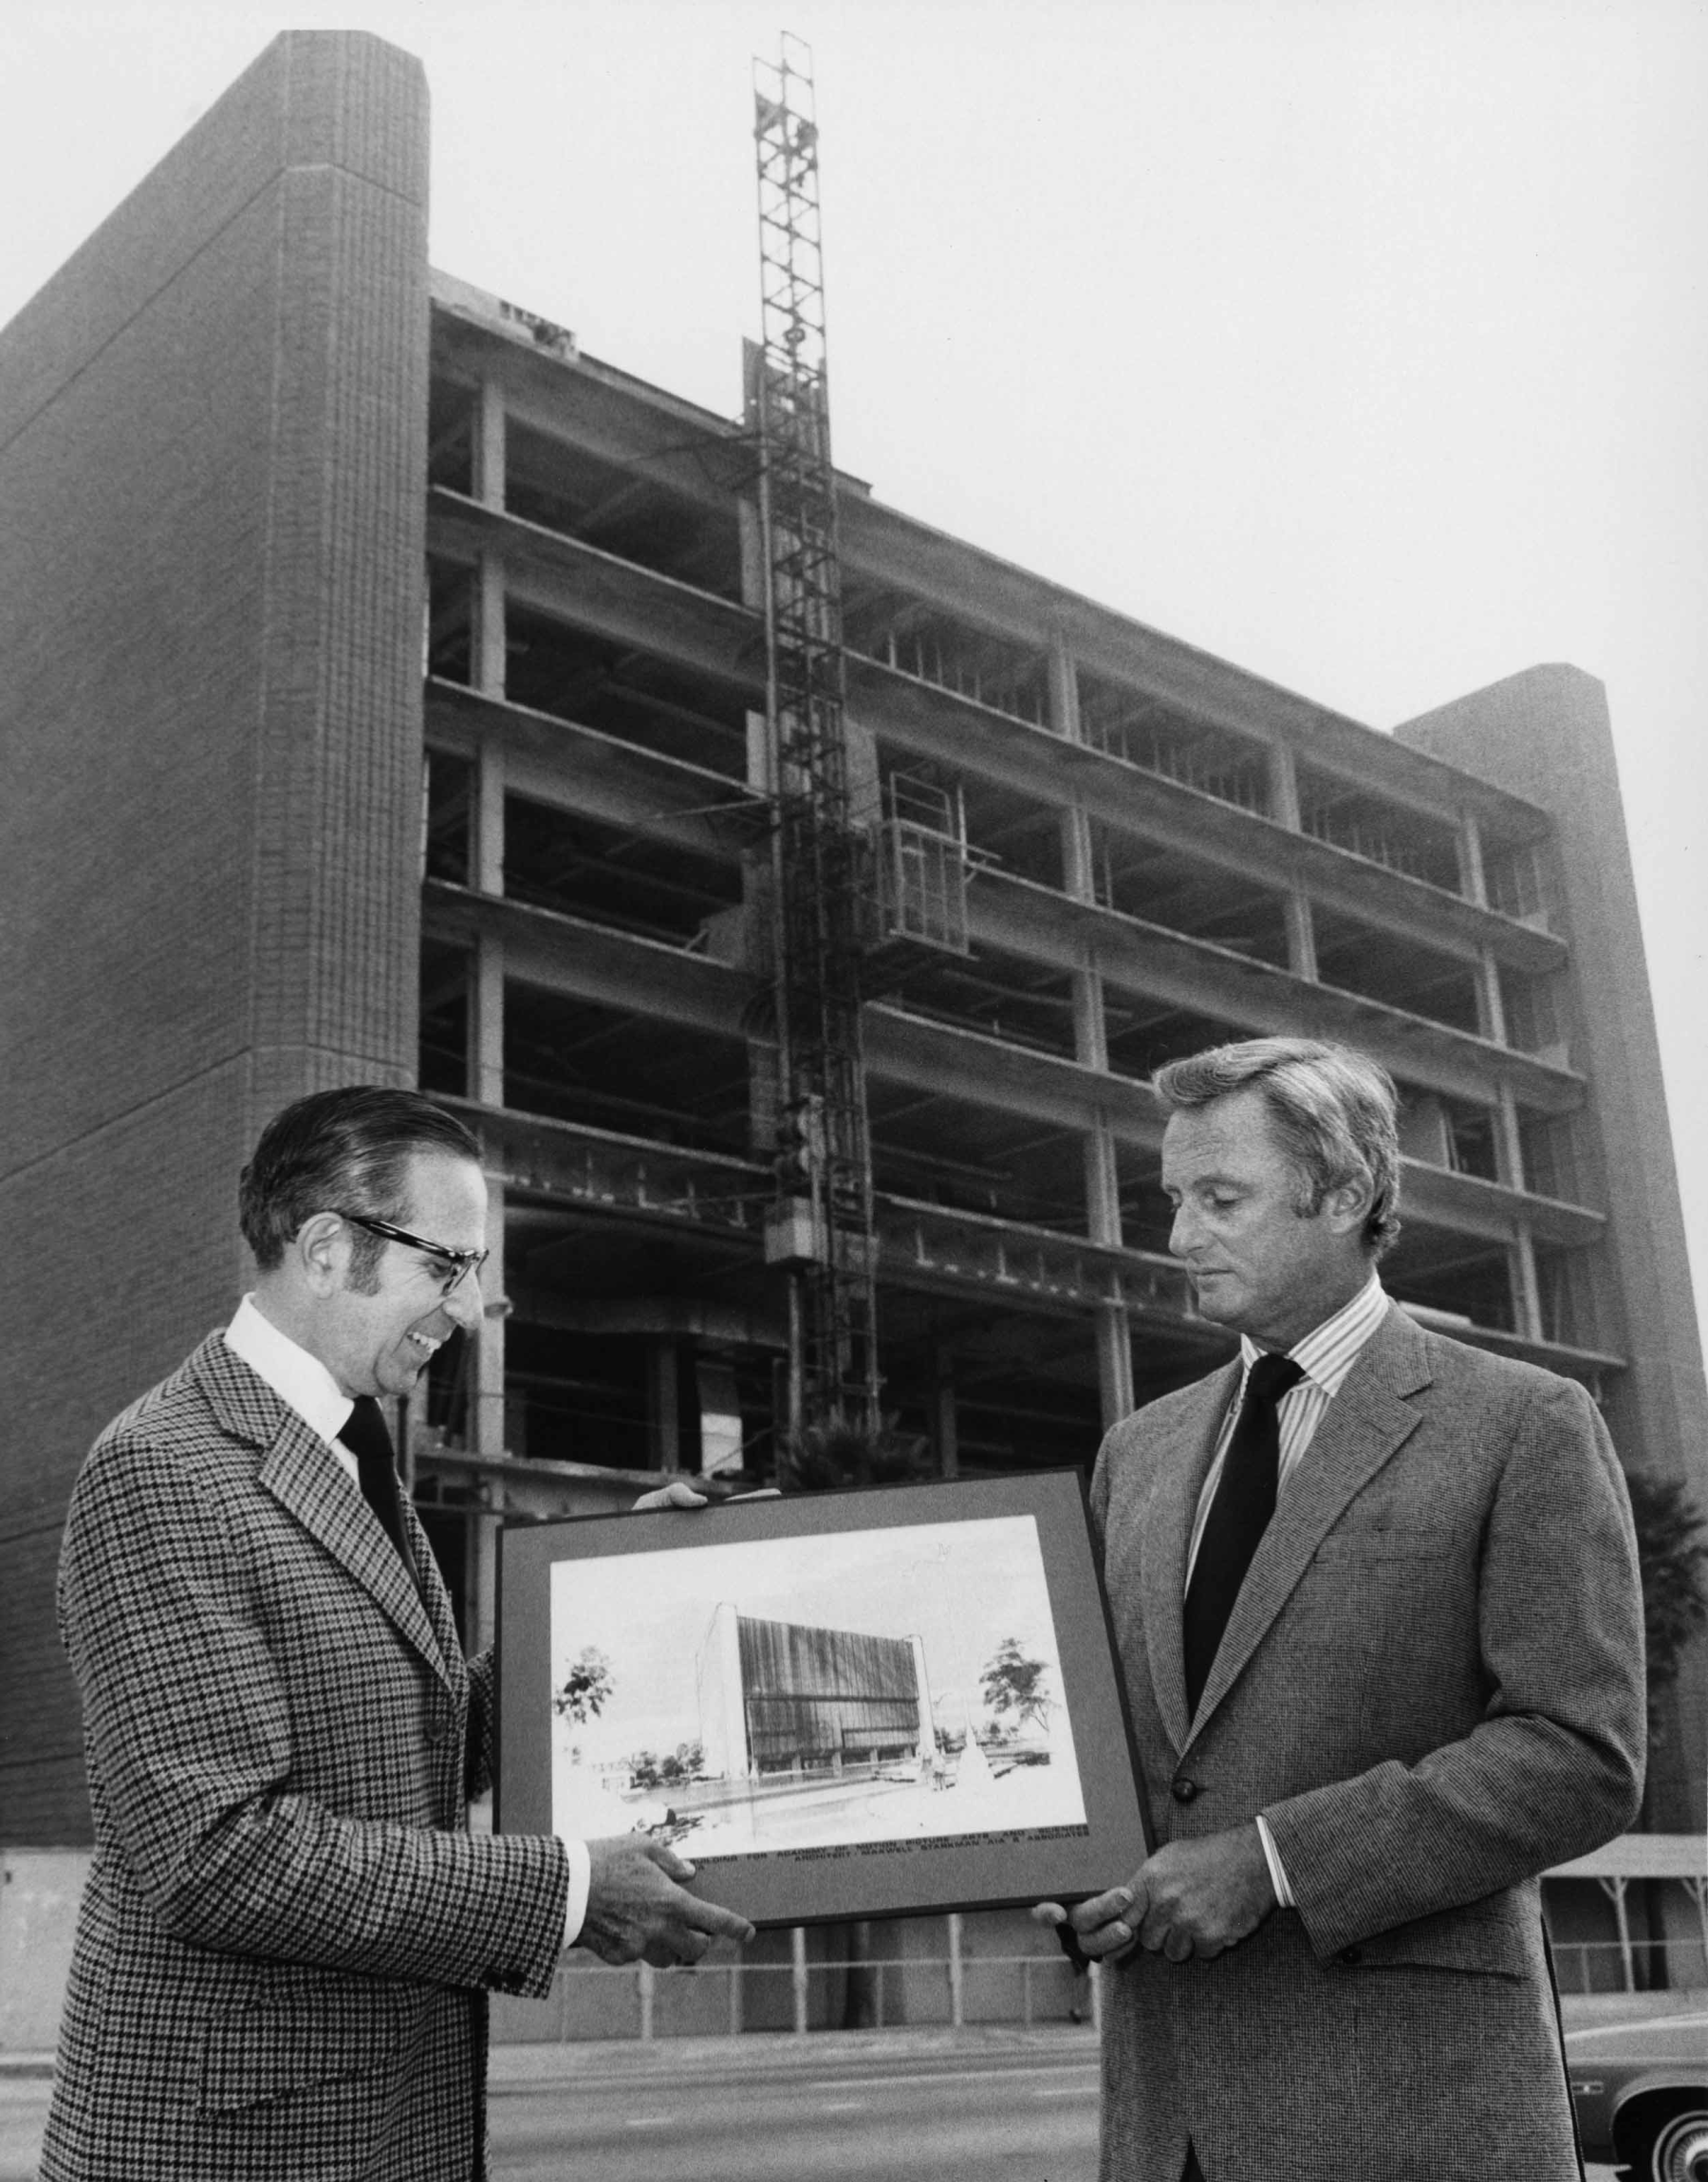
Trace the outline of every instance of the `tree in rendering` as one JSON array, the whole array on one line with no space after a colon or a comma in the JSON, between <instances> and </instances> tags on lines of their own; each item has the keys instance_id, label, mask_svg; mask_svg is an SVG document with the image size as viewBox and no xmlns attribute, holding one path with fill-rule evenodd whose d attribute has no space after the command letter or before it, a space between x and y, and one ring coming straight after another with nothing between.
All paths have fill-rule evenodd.
<instances>
[{"instance_id":1,"label":"tree in rendering","mask_svg":"<svg viewBox=\"0 0 1708 2182\"><path fill-rule=\"evenodd\" d=\"M1052 1701L1047 1691L1048 1665L1044 1660L1026 1656L1016 1637L1006 1637L979 1676L987 1706L1005 1729L1012 1712L1015 1730L1023 1729L1030 1720L1046 1729Z\"/></svg>"}]
</instances>

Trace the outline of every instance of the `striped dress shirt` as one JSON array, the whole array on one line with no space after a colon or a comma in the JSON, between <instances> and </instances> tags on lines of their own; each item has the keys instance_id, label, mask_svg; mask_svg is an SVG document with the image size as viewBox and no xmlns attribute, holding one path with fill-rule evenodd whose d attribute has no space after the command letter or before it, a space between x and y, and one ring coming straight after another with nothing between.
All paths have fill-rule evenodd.
<instances>
[{"instance_id":1,"label":"striped dress shirt","mask_svg":"<svg viewBox=\"0 0 1708 2182\"><path fill-rule=\"evenodd\" d=\"M1302 1378L1282 1396L1277 1408L1278 1437L1277 1501L1303 1459L1331 1400L1336 1396L1363 1348L1384 1317L1389 1301L1374 1270L1366 1283L1351 1300L1286 1352L1302 1367ZM1215 1457L1199 1496L1188 1551L1184 1589L1189 1588L1201 1539L1243 1400L1250 1370L1262 1352L1248 1336L1242 1336L1240 1381L1219 1432ZM1279 1905L1291 1909L1293 1898L1269 1827L1260 1814L1255 1821Z\"/></svg>"}]
</instances>

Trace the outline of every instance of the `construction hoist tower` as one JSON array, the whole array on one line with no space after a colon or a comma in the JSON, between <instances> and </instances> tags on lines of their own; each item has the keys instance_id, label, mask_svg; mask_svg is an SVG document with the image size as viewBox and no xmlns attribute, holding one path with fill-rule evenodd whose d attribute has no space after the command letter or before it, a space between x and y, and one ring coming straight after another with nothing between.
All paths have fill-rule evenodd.
<instances>
[{"instance_id":1,"label":"construction hoist tower","mask_svg":"<svg viewBox=\"0 0 1708 2182\"><path fill-rule=\"evenodd\" d=\"M789 1431L839 1421L875 1428L879 1419L873 1190L861 1021L863 958L874 926L873 837L851 806L846 730L836 490L830 447L816 127L809 48L785 32L778 64L754 63L763 335L750 384L759 457L758 495L766 638L768 772L774 811L770 887L777 1069L778 1199L767 1230L767 1257L789 1272Z\"/></svg>"}]
</instances>

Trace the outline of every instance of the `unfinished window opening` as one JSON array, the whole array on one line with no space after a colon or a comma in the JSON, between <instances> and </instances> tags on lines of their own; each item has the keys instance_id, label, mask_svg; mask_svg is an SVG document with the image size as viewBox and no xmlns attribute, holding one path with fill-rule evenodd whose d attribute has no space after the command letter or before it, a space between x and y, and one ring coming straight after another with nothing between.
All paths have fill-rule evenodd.
<instances>
[{"instance_id":1,"label":"unfinished window opening","mask_svg":"<svg viewBox=\"0 0 1708 2182\"><path fill-rule=\"evenodd\" d=\"M1302 830L1362 858L1457 895L1460 890L1460 870L1455 829L1444 821L1436 820L1349 785L1307 764L1296 768Z\"/></svg>"},{"instance_id":2,"label":"unfinished window opening","mask_svg":"<svg viewBox=\"0 0 1708 2182\"><path fill-rule=\"evenodd\" d=\"M744 1041L594 1003L516 979L505 987L504 1058L506 1106L659 1142L746 1154L749 1131L748 1054Z\"/></svg>"},{"instance_id":3,"label":"unfinished window opening","mask_svg":"<svg viewBox=\"0 0 1708 2182\"><path fill-rule=\"evenodd\" d=\"M1085 1234L1084 1147L1078 1135L944 1094L919 1091L874 1077L868 1082L868 1104L876 1185L883 1193L920 1203L1037 1225L1072 1235Z\"/></svg>"},{"instance_id":4,"label":"unfinished window opening","mask_svg":"<svg viewBox=\"0 0 1708 2182\"><path fill-rule=\"evenodd\" d=\"M910 972L895 1004L911 1014L956 1028L969 1029L1034 1051L1072 1059L1075 1050L1071 979L982 945L965 960L928 960Z\"/></svg>"},{"instance_id":5,"label":"unfinished window opening","mask_svg":"<svg viewBox=\"0 0 1708 2182\"><path fill-rule=\"evenodd\" d=\"M1587 1259L1582 1250L1537 1244L1534 1249L1543 1338L1565 1346L1593 1350L1601 1347L1601 1333L1596 1306L1595 1285Z\"/></svg>"},{"instance_id":6,"label":"unfinished window opening","mask_svg":"<svg viewBox=\"0 0 1708 2182\"><path fill-rule=\"evenodd\" d=\"M1406 1090L1402 1091L1400 1123L1401 1150L1408 1156L1452 1172L1467 1174L1494 1183L1500 1180L1498 1117L1493 1110L1434 1091Z\"/></svg>"},{"instance_id":7,"label":"unfinished window opening","mask_svg":"<svg viewBox=\"0 0 1708 2182\"><path fill-rule=\"evenodd\" d=\"M1526 1187L1533 1193L1566 1203L1584 1203L1587 1200L1586 1184L1579 1153L1579 1130L1576 1117L1526 1111L1520 1114L1519 1131Z\"/></svg>"},{"instance_id":8,"label":"unfinished window opening","mask_svg":"<svg viewBox=\"0 0 1708 2182\"><path fill-rule=\"evenodd\" d=\"M740 598L740 554L733 503L714 510L667 490L642 469L621 466L511 420L506 440L506 508L509 513L645 569L732 600Z\"/></svg>"},{"instance_id":9,"label":"unfinished window opening","mask_svg":"<svg viewBox=\"0 0 1708 2182\"><path fill-rule=\"evenodd\" d=\"M467 686L473 683L473 574L468 568L429 557L423 669L427 676Z\"/></svg>"},{"instance_id":10,"label":"unfinished window opening","mask_svg":"<svg viewBox=\"0 0 1708 2182\"><path fill-rule=\"evenodd\" d=\"M1320 981L1449 1028L1477 1035L1481 1031L1475 967L1463 960L1330 911L1319 903L1314 905L1315 941Z\"/></svg>"},{"instance_id":11,"label":"unfinished window opening","mask_svg":"<svg viewBox=\"0 0 1708 2182\"><path fill-rule=\"evenodd\" d=\"M429 406L428 486L440 487L467 496L473 496L473 440L477 398L474 389L436 377L431 381Z\"/></svg>"},{"instance_id":12,"label":"unfinished window opening","mask_svg":"<svg viewBox=\"0 0 1708 2182\"><path fill-rule=\"evenodd\" d=\"M1266 816L1271 811L1268 756L1263 748L1206 723L1198 722L1148 696L1082 671L1078 675L1081 737L1087 744L1146 771L1172 779L1216 799Z\"/></svg>"},{"instance_id":13,"label":"unfinished window opening","mask_svg":"<svg viewBox=\"0 0 1708 2182\"><path fill-rule=\"evenodd\" d=\"M1406 1221L1400 1241L1381 1261L1383 1285L1401 1302L1420 1304L1436 1315L1446 1331L1461 1326L1509 1332L1516 1330L1512 1256L1506 1246Z\"/></svg>"},{"instance_id":14,"label":"unfinished window opening","mask_svg":"<svg viewBox=\"0 0 1708 2182\"><path fill-rule=\"evenodd\" d=\"M666 663L590 636L561 621L511 602L507 616L507 693L511 700L740 780L747 776L747 711L742 699Z\"/></svg>"},{"instance_id":15,"label":"unfinished window opening","mask_svg":"<svg viewBox=\"0 0 1708 2182\"><path fill-rule=\"evenodd\" d=\"M529 1323L519 1316L507 1328L505 1352L506 1445L511 1455L631 1470L654 1468L654 1433L651 1410L651 1343L642 1335L579 1333Z\"/></svg>"},{"instance_id":16,"label":"unfinished window opening","mask_svg":"<svg viewBox=\"0 0 1708 2182\"><path fill-rule=\"evenodd\" d=\"M420 953L418 1078L422 1091L460 1097L471 1094L470 998L473 972L472 957L466 948L424 938Z\"/></svg>"},{"instance_id":17,"label":"unfinished window opening","mask_svg":"<svg viewBox=\"0 0 1708 2182\"><path fill-rule=\"evenodd\" d=\"M1484 850L1485 884L1490 906L1511 918L1544 930L1551 928L1548 890L1540 844L1529 843Z\"/></svg>"},{"instance_id":18,"label":"unfinished window opening","mask_svg":"<svg viewBox=\"0 0 1708 2182\"><path fill-rule=\"evenodd\" d=\"M460 755L430 748L425 755L423 783L423 875L427 879L466 887L472 883L471 831L475 769L470 760Z\"/></svg>"},{"instance_id":19,"label":"unfinished window opening","mask_svg":"<svg viewBox=\"0 0 1708 2182\"><path fill-rule=\"evenodd\" d=\"M1049 718L1048 656L958 621L901 593L886 590L864 594L856 579L844 584L844 634L847 647L897 670L1034 725L1048 726Z\"/></svg>"},{"instance_id":20,"label":"unfinished window opening","mask_svg":"<svg viewBox=\"0 0 1708 2182\"><path fill-rule=\"evenodd\" d=\"M988 861L1003 873L1060 891L1065 882L1061 813L993 782L971 777L958 784L962 795L968 849L975 859Z\"/></svg>"},{"instance_id":21,"label":"unfinished window opening","mask_svg":"<svg viewBox=\"0 0 1708 2182\"><path fill-rule=\"evenodd\" d=\"M1282 968L1290 963L1284 896L1223 870L1094 822L1092 829L1093 873L1096 901L1117 912Z\"/></svg>"},{"instance_id":22,"label":"unfinished window opening","mask_svg":"<svg viewBox=\"0 0 1708 2182\"><path fill-rule=\"evenodd\" d=\"M1217 1045L1237 1041L1252 1035L1243 1028L1105 986L1105 1014L1111 1071L1144 1082L1162 1065Z\"/></svg>"},{"instance_id":23,"label":"unfinished window opening","mask_svg":"<svg viewBox=\"0 0 1708 2182\"><path fill-rule=\"evenodd\" d=\"M1562 1067L1569 1065L1569 1053L1560 1007L1560 981L1556 974L1531 975L1503 966L1499 973L1503 1013L1509 1045Z\"/></svg>"},{"instance_id":24,"label":"unfinished window opening","mask_svg":"<svg viewBox=\"0 0 1708 2182\"><path fill-rule=\"evenodd\" d=\"M521 796L506 797L505 891L512 899L618 929L678 943L701 942L711 919L741 904L741 868L711 860L672 842L657 840Z\"/></svg>"},{"instance_id":25,"label":"unfinished window opening","mask_svg":"<svg viewBox=\"0 0 1708 2182\"><path fill-rule=\"evenodd\" d=\"M1023 1371L957 1376L956 1394L956 1431L958 1472L962 1477L997 1477L1030 1470L1086 1466L1103 1433L1096 1384L1074 1385ZM1080 1335L1088 1362L1095 1369L1088 1327Z\"/></svg>"}]
</instances>

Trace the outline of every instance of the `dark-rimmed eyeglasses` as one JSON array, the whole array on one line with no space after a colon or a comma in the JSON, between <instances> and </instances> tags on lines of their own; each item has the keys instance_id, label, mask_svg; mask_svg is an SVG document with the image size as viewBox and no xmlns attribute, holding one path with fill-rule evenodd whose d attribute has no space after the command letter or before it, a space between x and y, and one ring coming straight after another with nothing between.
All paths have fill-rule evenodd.
<instances>
[{"instance_id":1,"label":"dark-rimmed eyeglasses","mask_svg":"<svg viewBox=\"0 0 1708 2182\"><path fill-rule=\"evenodd\" d=\"M470 1273L477 1274L490 1255L489 1249L459 1250L417 1235L386 1222L341 1209L336 1216L386 1240L398 1242L420 1252L434 1261L443 1296L449 1296Z\"/></svg>"}]
</instances>

